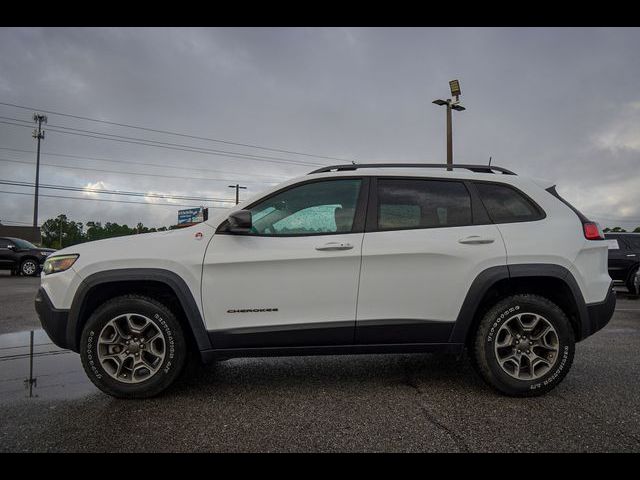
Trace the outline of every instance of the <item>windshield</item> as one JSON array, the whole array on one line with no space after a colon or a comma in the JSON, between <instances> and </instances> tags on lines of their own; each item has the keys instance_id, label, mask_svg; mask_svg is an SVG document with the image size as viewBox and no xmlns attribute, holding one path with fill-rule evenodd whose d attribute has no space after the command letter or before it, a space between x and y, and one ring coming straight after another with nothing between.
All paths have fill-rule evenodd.
<instances>
[{"instance_id":1,"label":"windshield","mask_svg":"<svg viewBox=\"0 0 640 480\"><path fill-rule=\"evenodd\" d=\"M38 247L25 240L21 239L13 238L11 240L14 242L19 249L37 249Z\"/></svg>"}]
</instances>

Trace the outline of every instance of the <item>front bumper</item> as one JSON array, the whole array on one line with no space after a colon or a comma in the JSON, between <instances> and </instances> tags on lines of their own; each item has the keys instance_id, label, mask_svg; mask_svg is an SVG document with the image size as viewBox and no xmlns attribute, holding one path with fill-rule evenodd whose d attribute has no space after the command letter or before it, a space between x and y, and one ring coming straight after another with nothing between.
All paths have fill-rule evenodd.
<instances>
[{"instance_id":1,"label":"front bumper","mask_svg":"<svg viewBox=\"0 0 640 480\"><path fill-rule=\"evenodd\" d=\"M40 287L35 298L35 308L43 328L52 341L58 346L65 349L72 349L72 346L68 344L67 337L67 331L69 312L68 310L56 309L49 298L44 288Z\"/></svg>"},{"instance_id":2,"label":"front bumper","mask_svg":"<svg viewBox=\"0 0 640 480\"><path fill-rule=\"evenodd\" d=\"M612 282L609 288L608 293L604 301L598 303L586 305L588 317L588 321L586 327L585 337L593 334L601 329L608 324L612 317L615 310L616 302L616 295Z\"/></svg>"}]
</instances>

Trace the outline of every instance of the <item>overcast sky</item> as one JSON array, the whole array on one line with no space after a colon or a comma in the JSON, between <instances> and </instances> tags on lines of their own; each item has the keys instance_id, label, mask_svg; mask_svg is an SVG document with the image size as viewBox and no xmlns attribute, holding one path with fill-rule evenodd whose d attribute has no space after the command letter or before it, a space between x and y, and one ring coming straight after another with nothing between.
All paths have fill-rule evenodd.
<instances>
[{"instance_id":1,"label":"overcast sky","mask_svg":"<svg viewBox=\"0 0 640 480\"><path fill-rule=\"evenodd\" d=\"M604 226L640 226L640 29L526 28L250 28L170 29L160 28L68 29L0 28L0 102L208 138L357 161L446 162L444 110L430 102L447 96L449 79L459 78L467 111L454 114L454 161L460 163L494 163L522 174L554 180L561 194ZM238 182L249 188L241 192L241 199L322 165L341 163L333 160L180 137L49 114L42 154L41 183L171 195L232 199L235 193L227 185ZM121 203L41 197L39 222L62 213L84 223L91 220L155 226L176 224L178 205L198 206L200 201L117 196L43 189L41 193L144 203ZM29 127L0 123L0 181L35 181L35 144ZM0 193L0 220L7 223L32 221L33 196ZM210 150L201 153L99 139L90 131L115 135ZM33 110L0 105L0 122L32 121ZM0 191L32 193L32 188L0 184ZM225 156L211 150L263 156L260 160Z\"/></svg>"}]
</instances>

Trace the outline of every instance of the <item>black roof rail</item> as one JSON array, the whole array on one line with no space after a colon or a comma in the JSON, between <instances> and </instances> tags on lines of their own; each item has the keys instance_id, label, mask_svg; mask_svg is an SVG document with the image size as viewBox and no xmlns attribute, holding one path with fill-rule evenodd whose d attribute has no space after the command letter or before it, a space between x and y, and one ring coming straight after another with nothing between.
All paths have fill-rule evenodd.
<instances>
[{"instance_id":1,"label":"black roof rail","mask_svg":"<svg viewBox=\"0 0 640 480\"><path fill-rule=\"evenodd\" d=\"M499 172L503 174L516 175L515 173L503 167L486 165L462 164L455 164L451 166L444 164L407 163L370 163L366 164L348 164L328 166L320 168L309 173L309 174L321 173L333 171L345 171L356 170L364 168L449 168L464 169L479 173L492 173Z\"/></svg>"}]
</instances>

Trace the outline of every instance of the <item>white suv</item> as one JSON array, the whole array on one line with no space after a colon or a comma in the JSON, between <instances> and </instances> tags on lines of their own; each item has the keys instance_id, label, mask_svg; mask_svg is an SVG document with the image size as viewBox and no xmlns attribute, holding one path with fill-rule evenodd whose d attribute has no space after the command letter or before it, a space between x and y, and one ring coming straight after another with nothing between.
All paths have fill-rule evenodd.
<instances>
[{"instance_id":1,"label":"white suv","mask_svg":"<svg viewBox=\"0 0 640 480\"><path fill-rule=\"evenodd\" d=\"M290 181L240 205L221 217L184 229L104 240L67 247L46 259L35 307L48 334L57 345L79 352L88 377L102 390L117 397L147 397L160 393L178 377L191 351L205 361L235 357L399 352L461 352L467 348L481 376L498 391L511 396L541 395L554 387L566 376L574 356L574 345L607 324L616 306L607 266L607 247L599 228L559 196L552 184L520 177L498 166L465 165L397 164L370 164L327 167Z\"/></svg>"}]
</instances>

